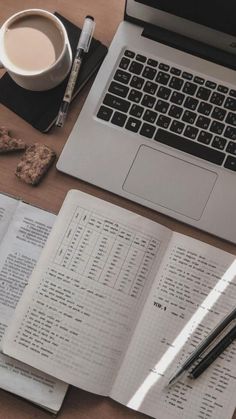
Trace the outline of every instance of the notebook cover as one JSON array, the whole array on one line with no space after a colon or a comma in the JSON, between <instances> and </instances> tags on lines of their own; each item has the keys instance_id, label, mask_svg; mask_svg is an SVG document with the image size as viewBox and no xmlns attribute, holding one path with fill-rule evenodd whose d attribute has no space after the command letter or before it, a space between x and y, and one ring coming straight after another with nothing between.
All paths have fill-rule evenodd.
<instances>
[{"instance_id":1,"label":"notebook cover","mask_svg":"<svg viewBox=\"0 0 236 419\"><path fill-rule=\"evenodd\" d=\"M13 81L6 72L0 80L0 102L21 117L35 128L42 132L47 132L55 122L65 90L69 76L58 86L50 90L41 92L31 91L22 88ZM73 98L77 95L85 84L99 67L107 52L107 48L99 41L93 38L89 51L85 56L75 87ZM54 13L62 22L64 24L67 31L71 46L73 55L74 57L81 30L76 26L58 13Z\"/></svg>"}]
</instances>

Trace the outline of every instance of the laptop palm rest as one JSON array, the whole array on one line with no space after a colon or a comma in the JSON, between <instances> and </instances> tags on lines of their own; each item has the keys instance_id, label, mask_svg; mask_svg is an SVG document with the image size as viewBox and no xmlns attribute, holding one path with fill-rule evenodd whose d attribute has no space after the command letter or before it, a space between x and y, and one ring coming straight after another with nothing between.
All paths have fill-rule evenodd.
<instances>
[{"instance_id":1,"label":"laptop palm rest","mask_svg":"<svg viewBox=\"0 0 236 419\"><path fill-rule=\"evenodd\" d=\"M217 178L216 173L154 149L145 145L141 145L132 164L122 188L127 192L133 194L146 200L191 218L195 220L199 220L202 214Z\"/></svg>"}]
</instances>

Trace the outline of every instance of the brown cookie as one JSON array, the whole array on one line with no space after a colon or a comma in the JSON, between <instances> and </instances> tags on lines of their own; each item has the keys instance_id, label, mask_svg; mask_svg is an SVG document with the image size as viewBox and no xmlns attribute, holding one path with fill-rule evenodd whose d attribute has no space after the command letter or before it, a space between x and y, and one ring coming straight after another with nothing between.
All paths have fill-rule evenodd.
<instances>
[{"instance_id":1,"label":"brown cookie","mask_svg":"<svg viewBox=\"0 0 236 419\"><path fill-rule=\"evenodd\" d=\"M29 184L33 185L37 185L46 172L53 162L56 156L55 152L46 145L38 143L35 144L27 148L26 152L25 152L17 166L15 174L23 181Z\"/></svg>"},{"instance_id":2,"label":"brown cookie","mask_svg":"<svg viewBox=\"0 0 236 419\"><path fill-rule=\"evenodd\" d=\"M2 129L0 132L0 153L5 153L12 152L20 150L25 150L26 148L26 143L22 140L13 138L6 133L7 131L8 130L3 131Z\"/></svg>"}]
</instances>

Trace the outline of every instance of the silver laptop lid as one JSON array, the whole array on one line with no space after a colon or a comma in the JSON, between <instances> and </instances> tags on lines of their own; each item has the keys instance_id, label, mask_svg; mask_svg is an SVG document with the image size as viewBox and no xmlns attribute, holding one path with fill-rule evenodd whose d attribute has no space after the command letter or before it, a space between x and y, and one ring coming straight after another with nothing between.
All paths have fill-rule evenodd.
<instances>
[{"instance_id":1,"label":"silver laptop lid","mask_svg":"<svg viewBox=\"0 0 236 419\"><path fill-rule=\"evenodd\" d=\"M138 22L142 24L149 23L194 39L214 47L236 55L236 0L198 0L198 1L184 0L126 0L126 8L125 19Z\"/></svg>"}]
</instances>

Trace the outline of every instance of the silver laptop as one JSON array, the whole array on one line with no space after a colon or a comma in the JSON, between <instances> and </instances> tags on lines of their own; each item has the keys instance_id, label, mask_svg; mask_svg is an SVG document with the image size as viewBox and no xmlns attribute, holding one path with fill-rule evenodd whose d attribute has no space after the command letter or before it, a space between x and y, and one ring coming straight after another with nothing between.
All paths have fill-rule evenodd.
<instances>
[{"instance_id":1,"label":"silver laptop","mask_svg":"<svg viewBox=\"0 0 236 419\"><path fill-rule=\"evenodd\" d=\"M201 0L195 2L187 0L127 0L124 20L118 28L106 58L98 74L81 113L64 148L57 165L58 170L93 184L196 227L236 243L236 23L236 2L232 0L219 1Z\"/></svg>"}]
</instances>

